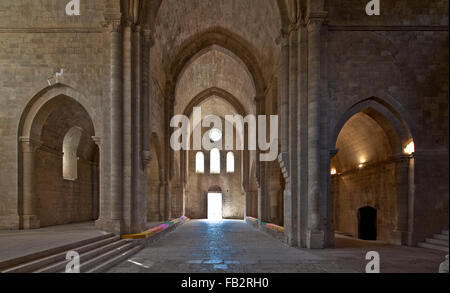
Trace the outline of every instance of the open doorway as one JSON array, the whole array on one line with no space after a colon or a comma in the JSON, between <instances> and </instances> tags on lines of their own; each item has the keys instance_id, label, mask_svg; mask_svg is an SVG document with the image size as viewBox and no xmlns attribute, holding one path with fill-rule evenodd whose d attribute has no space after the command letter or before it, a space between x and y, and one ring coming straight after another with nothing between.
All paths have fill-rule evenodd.
<instances>
[{"instance_id":1,"label":"open doorway","mask_svg":"<svg viewBox=\"0 0 450 293\"><path fill-rule=\"evenodd\" d=\"M207 209L208 215L208 220L213 220L215 221L222 220L222 193L213 192L209 192L207 201L208 205Z\"/></svg>"},{"instance_id":2,"label":"open doorway","mask_svg":"<svg viewBox=\"0 0 450 293\"><path fill-rule=\"evenodd\" d=\"M377 240L377 211L375 208L367 206L368 207L363 207L358 210L359 232L359 238L363 240Z\"/></svg>"}]
</instances>

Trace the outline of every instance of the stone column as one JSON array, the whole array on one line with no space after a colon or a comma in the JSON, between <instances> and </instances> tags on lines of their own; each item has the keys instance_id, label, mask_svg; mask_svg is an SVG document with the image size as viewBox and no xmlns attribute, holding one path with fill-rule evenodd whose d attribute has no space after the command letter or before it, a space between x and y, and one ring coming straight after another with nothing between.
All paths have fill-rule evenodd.
<instances>
[{"instance_id":1,"label":"stone column","mask_svg":"<svg viewBox=\"0 0 450 293\"><path fill-rule=\"evenodd\" d=\"M122 73L122 45L122 34L120 24L120 20L110 22L110 36L111 40L110 49L110 83L111 115L110 119L111 129L111 190L110 211L111 229L116 232L120 233L121 229L123 197L123 124Z\"/></svg>"},{"instance_id":2,"label":"stone column","mask_svg":"<svg viewBox=\"0 0 450 293\"><path fill-rule=\"evenodd\" d=\"M289 41L286 33L282 33L282 35L279 40L279 42L281 45L281 76L280 81L281 109L281 140L281 153L286 153L286 155L288 151L289 135Z\"/></svg>"},{"instance_id":3,"label":"stone column","mask_svg":"<svg viewBox=\"0 0 450 293\"><path fill-rule=\"evenodd\" d=\"M165 103L165 115L167 115L165 118L165 127L166 131L165 142L165 165L164 192L164 214L166 220L171 218L171 209L172 198L171 183L174 172L174 166L173 151L170 145L170 134L171 132L170 121L173 116L174 110L174 93L168 93Z\"/></svg>"},{"instance_id":4,"label":"stone column","mask_svg":"<svg viewBox=\"0 0 450 293\"><path fill-rule=\"evenodd\" d=\"M298 91L297 112L297 122L298 120L296 142L297 140L297 191L298 196L297 215L297 243L299 247L303 248L307 247L306 243L308 227L308 132L308 77L307 73L308 67L308 34L306 26L302 24L298 26L298 68L297 77Z\"/></svg>"},{"instance_id":5,"label":"stone column","mask_svg":"<svg viewBox=\"0 0 450 293\"><path fill-rule=\"evenodd\" d=\"M143 60L143 50L142 31L140 25L134 25L132 33L132 41L131 72L132 79L131 104L131 139L132 147L131 160L132 168L131 177L132 175L131 200L131 213L132 217L131 228L132 233L145 231L146 225L146 209L147 203L146 192L143 186L145 168L142 163L144 161L142 157L142 109L141 105L145 99L143 96L143 90L142 75L144 71Z\"/></svg>"},{"instance_id":6,"label":"stone column","mask_svg":"<svg viewBox=\"0 0 450 293\"><path fill-rule=\"evenodd\" d=\"M300 196L299 191L299 183L297 179L298 169L298 158L297 151L298 147L297 136L298 135L297 130L299 126L297 107L299 100L299 91L297 79L299 71L298 54L298 23L291 23L289 27L289 133L288 149L289 157L289 175L291 179L289 184L290 190L290 196L285 201L285 209L290 215L290 221L289 225L291 230L291 236L290 245L294 246L298 246L298 200Z\"/></svg>"},{"instance_id":7,"label":"stone column","mask_svg":"<svg viewBox=\"0 0 450 293\"><path fill-rule=\"evenodd\" d=\"M394 244L401 245L406 245L408 242L408 208L409 186L409 169L411 156L402 154L400 154L393 157L393 159L396 165L397 193L397 198L396 202L397 206L396 223L395 229L392 234L392 239Z\"/></svg>"},{"instance_id":8,"label":"stone column","mask_svg":"<svg viewBox=\"0 0 450 293\"><path fill-rule=\"evenodd\" d=\"M295 232L293 228L293 218L291 202L291 185L288 150L289 152L289 126L290 128L289 119L289 85L290 81L289 76L289 54L290 52L287 28L282 30L281 35L278 41L281 46L281 72L280 83L281 107L280 106L281 114L281 151L278 160L283 176L285 179L285 186L283 199L284 201L284 225L286 242L290 245L295 245Z\"/></svg>"},{"instance_id":9,"label":"stone column","mask_svg":"<svg viewBox=\"0 0 450 293\"><path fill-rule=\"evenodd\" d=\"M134 153L133 144L133 137L134 127L133 122L134 118L133 116L134 112L133 103L135 89L133 81L134 77L133 70L133 60L132 31L135 24L128 23L124 26L123 39L123 105L123 134L122 136L123 144L123 224L122 233L133 233L133 210L134 192L135 188L133 178L133 157Z\"/></svg>"},{"instance_id":10,"label":"stone column","mask_svg":"<svg viewBox=\"0 0 450 293\"><path fill-rule=\"evenodd\" d=\"M95 143L98 147L99 151L98 182L99 190L99 205L98 209L99 211L98 216L98 220L100 220L100 224L104 219L106 214L106 208L104 188L103 182L104 170L103 166L104 164L104 154L102 140L100 137L94 137L96 136L92 137L92 138Z\"/></svg>"},{"instance_id":11,"label":"stone column","mask_svg":"<svg viewBox=\"0 0 450 293\"><path fill-rule=\"evenodd\" d=\"M153 44L153 42L150 29L144 29L143 32L142 55L142 162L145 169L152 159L150 151L150 88L149 90L150 82L150 50Z\"/></svg>"},{"instance_id":12,"label":"stone column","mask_svg":"<svg viewBox=\"0 0 450 293\"><path fill-rule=\"evenodd\" d=\"M320 100L321 90L320 86L321 76L321 30L324 19L325 13L311 13L308 18L307 24L308 34L308 112L308 216L307 248L324 248L325 244L325 235L321 221L321 200L323 197L320 179L321 154L320 131Z\"/></svg>"},{"instance_id":13,"label":"stone column","mask_svg":"<svg viewBox=\"0 0 450 293\"><path fill-rule=\"evenodd\" d=\"M258 213L259 225L263 221L269 221L270 216L269 212L268 201L268 197L266 177L266 170L267 166L266 162L260 161L260 152L259 148L256 152L256 172L258 191ZM260 97L255 98L257 114L260 115L265 115L265 110L264 99Z\"/></svg>"},{"instance_id":14,"label":"stone column","mask_svg":"<svg viewBox=\"0 0 450 293\"><path fill-rule=\"evenodd\" d=\"M39 218L37 214L37 198L35 192L35 154L41 143L31 139L27 137L21 137L20 141L22 149L23 159L22 164L23 162L23 179L22 177L23 183L22 185L23 187L22 193L23 197L23 204L22 223L21 225L23 229L35 229L40 227L40 222Z\"/></svg>"}]
</instances>

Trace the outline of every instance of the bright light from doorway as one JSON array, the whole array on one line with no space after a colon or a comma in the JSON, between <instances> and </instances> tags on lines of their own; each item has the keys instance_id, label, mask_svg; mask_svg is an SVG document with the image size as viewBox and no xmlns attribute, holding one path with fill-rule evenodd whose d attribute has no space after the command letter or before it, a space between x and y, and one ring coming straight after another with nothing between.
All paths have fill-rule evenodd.
<instances>
[{"instance_id":1,"label":"bright light from doorway","mask_svg":"<svg viewBox=\"0 0 450 293\"><path fill-rule=\"evenodd\" d=\"M208 220L217 221L223 220L222 219L222 194L220 193L208 193Z\"/></svg>"}]
</instances>

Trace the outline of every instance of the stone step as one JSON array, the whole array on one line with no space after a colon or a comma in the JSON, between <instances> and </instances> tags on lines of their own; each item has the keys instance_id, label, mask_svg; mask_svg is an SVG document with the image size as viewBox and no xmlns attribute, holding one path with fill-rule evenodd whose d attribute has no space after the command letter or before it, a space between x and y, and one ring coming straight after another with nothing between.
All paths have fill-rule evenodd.
<instances>
[{"instance_id":1,"label":"stone step","mask_svg":"<svg viewBox=\"0 0 450 293\"><path fill-rule=\"evenodd\" d=\"M449 231L447 230L443 230L441 233L441 234L448 235L449 235Z\"/></svg>"},{"instance_id":2,"label":"stone step","mask_svg":"<svg viewBox=\"0 0 450 293\"><path fill-rule=\"evenodd\" d=\"M98 256L86 262L82 262L80 266L80 271L81 273L85 273L94 268L101 265L118 256L127 254L126 253L126 252L132 250L136 245L136 244L132 242L126 241L126 244L123 245Z\"/></svg>"},{"instance_id":3,"label":"stone step","mask_svg":"<svg viewBox=\"0 0 450 293\"><path fill-rule=\"evenodd\" d=\"M142 245L137 245L135 246L129 250L121 254L116 256L105 262L104 262L97 266L87 271L87 273L101 273L105 272L109 269L120 263L124 261L138 252L145 247Z\"/></svg>"},{"instance_id":4,"label":"stone step","mask_svg":"<svg viewBox=\"0 0 450 293\"><path fill-rule=\"evenodd\" d=\"M113 233L104 233L106 234L78 241L68 244L33 253L15 258L0 262L0 272L7 270L29 263L48 257L61 253L65 253L75 248L90 244L96 242L115 236Z\"/></svg>"},{"instance_id":5,"label":"stone step","mask_svg":"<svg viewBox=\"0 0 450 293\"><path fill-rule=\"evenodd\" d=\"M440 245L446 247L450 246L449 245L449 241L447 240L443 240L431 238L426 238L425 241L427 243L435 244L436 245Z\"/></svg>"},{"instance_id":6,"label":"stone step","mask_svg":"<svg viewBox=\"0 0 450 293\"><path fill-rule=\"evenodd\" d=\"M35 271L37 271L41 269L66 260L67 251L60 253L46 257L14 267L10 269L3 271L5 273L25 273ZM77 252L80 254L109 244L116 241L120 240L120 237L112 235L111 237L104 239L78 247L70 249Z\"/></svg>"},{"instance_id":7,"label":"stone step","mask_svg":"<svg viewBox=\"0 0 450 293\"><path fill-rule=\"evenodd\" d=\"M429 243L422 242L417 244L419 245L417 246L424 248L432 249L437 250L448 252L449 252L449 247L441 246L442 245L437 245Z\"/></svg>"},{"instance_id":8,"label":"stone step","mask_svg":"<svg viewBox=\"0 0 450 293\"><path fill-rule=\"evenodd\" d=\"M439 234L435 234L434 233L433 238L437 239L446 240L448 241L449 239L449 235Z\"/></svg>"},{"instance_id":9,"label":"stone step","mask_svg":"<svg viewBox=\"0 0 450 293\"><path fill-rule=\"evenodd\" d=\"M118 240L108 244L86 252L81 254L80 255L80 269L84 262L86 262L100 255L104 254L121 246L128 242L124 240ZM64 260L46 267L42 268L33 272L37 273L51 273L64 272L66 268L67 263L70 261L65 259Z\"/></svg>"}]
</instances>

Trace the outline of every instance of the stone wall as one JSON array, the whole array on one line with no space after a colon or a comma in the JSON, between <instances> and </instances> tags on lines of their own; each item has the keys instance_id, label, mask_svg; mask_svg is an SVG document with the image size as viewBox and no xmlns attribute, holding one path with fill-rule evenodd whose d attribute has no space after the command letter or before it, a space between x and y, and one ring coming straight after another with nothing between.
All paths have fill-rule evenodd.
<instances>
[{"instance_id":1,"label":"stone wall","mask_svg":"<svg viewBox=\"0 0 450 293\"><path fill-rule=\"evenodd\" d=\"M62 174L62 155L57 153L44 150L38 150L36 158L36 195L38 199L38 214L41 226L42 227L81 222L92 221L98 219L98 202L99 198L98 181L98 163L91 162L84 159L78 161L78 179L73 181L63 179Z\"/></svg>"},{"instance_id":2,"label":"stone wall","mask_svg":"<svg viewBox=\"0 0 450 293\"><path fill-rule=\"evenodd\" d=\"M235 172L226 174L226 157L227 151L221 151L221 174L210 174L210 157L208 152L204 152L205 158L205 174L199 174L195 173L195 156L196 152L189 151L189 175L186 190L186 216L193 219L203 219L207 218L207 195L210 188L218 186L222 190L223 208L223 218L230 219L244 219L244 194L242 189L241 170L240 166L242 153L234 151L235 161Z\"/></svg>"},{"instance_id":3,"label":"stone wall","mask_svg":"<svg viewBox=\"0 0 450 293\"><path fill-rule=\"evenodd\" d=\"M377 209L377 240L390 242L391 238L391 232L395 229L396 214L397 184L394 163L379 163L373 166L367 166L366 168L349 171L340 175L332 176L331 182L332 194L332 224L334 229L351 235L358 238L358 211L360 207L370 206Z\"/></svg>"},{"instance_id":4,"label":"stone wall","mask_svg":"<svg viewBox=\"0 0 450 293\"><path fill-rule=\"evenodd\" d=\"M347 1L343 4L336 1L327 1L328 17L328 25L322 49L325 57L326 67L322 74L327 84L327 103L325 108L329 119L322 124L328 129L328 139L334 138L333 133L337 122L352 105L372 97L378 98L394 109L409 130L415 143L414 166L414 208L410 213L410 217L414 217L414 243L448 226L448 108L449 94L448 73L448 1L384 1L381 17L366 17L361 1ZM433 217L426 216L433 209ZM330 147L336 143L329 140Z\"/></svg>"},{"instance_id":5,"label":"stone wall","mask_svg":"<svg viewBox=\"0 0 450 293\"><path fill-rule=\"evenodd\" d=\"M36 1L14 0L16 1L0 1L0 123L0 228L18 228L18 207L20 172L18 164L18 135L20 122L26 107L38 93L49 87L47 80L64 68L64 74L59 79L60 84L67 85L85 96L88 103L84 105L96 117L91 117L96 127L96 135L102 136L102 114L105 107L104 94L104 55L109 48L105 45L102 25L104 0L87 1L82 9L82 16L70 18L65 14L66 1L54 1L50 0Z\"/></svg>"}]
</instances>

